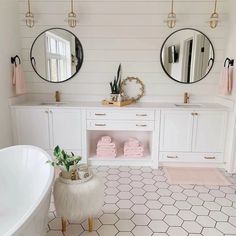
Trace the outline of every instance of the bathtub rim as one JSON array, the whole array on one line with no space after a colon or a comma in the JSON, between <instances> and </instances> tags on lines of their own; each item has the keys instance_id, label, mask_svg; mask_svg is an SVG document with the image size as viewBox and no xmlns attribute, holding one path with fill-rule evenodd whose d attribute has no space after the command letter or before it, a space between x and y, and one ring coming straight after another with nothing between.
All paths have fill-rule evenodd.
<instances>
[{"instance_id":1,"label":"bathtub rim","mask_svg":"<svg viewBox=\"0 0 236 236\"><path fill-rule=\"evenodd\" d=\"M33 216L35 212L40 205L47 196L48 192L52 186L54 177L54 168L51 166L49 166L50 170L50 172L48 180L43 189L41 194L39 196L37 201L32 205L30 207L22 216L18 222L10 229L2 236L10 236L17 232L19 230L27 223L31 216ZM7 148L0 149L0 156L2 152L7 151L13 150L18 148L22 149L24 148L31 149L39 151L46 156L48 160L52 160L52 157L44 150L38 147L31 145L14 145L16 146L5 147Z\"/></svg>"}]
</instances>

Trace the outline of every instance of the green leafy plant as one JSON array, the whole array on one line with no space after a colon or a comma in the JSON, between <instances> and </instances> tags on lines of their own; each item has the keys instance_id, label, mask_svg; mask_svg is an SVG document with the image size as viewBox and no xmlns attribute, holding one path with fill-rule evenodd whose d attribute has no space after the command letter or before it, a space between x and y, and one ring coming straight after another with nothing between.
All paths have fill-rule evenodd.
<instances>
[{"instance_id":1,"label":"green leafy plant","mask_svg":"<svg viewBox=\"0 0 236 236\"><path fill-rule=\"evenodd\" d=\"M57 145L54 149L54 153L55 159L52 161L48 161L46 162L50 164L54 167L57 166L64 167L68 172L70 171L70 167L75 165L78 164L81 159L81 157L79 156L75 156L74 153L71 152L71 154L66 153L65 151L58 146Z\"/></svg>"},{"instance_id":2,"label":"green leafy plant","mask_svg":"<svg viewBox=\"0 0 236 236\"><path fill-rule=\"evenodd\" d=\"M113 94L120 94L121 88L121 65L120 63L117 71L117 76L115 76L113 82L111 80L110 84L111 92Z\"/></svg>"}]
</instances>

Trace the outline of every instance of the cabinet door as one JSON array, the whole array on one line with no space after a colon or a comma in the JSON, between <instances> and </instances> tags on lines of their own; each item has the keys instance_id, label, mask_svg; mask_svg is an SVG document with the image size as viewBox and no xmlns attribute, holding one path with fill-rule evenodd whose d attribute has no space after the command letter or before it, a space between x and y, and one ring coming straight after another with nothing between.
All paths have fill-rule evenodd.
<instances>
[{"instance_id":1,"label":"cabinet door","mask_svg":"<svg viewBox=\"0 0 236 236\"><path fill-rule=\"evenodd\" d=\"M50 109L50 113L52 118L52 133L53 143L52 141L53 148L57 145L61 145L61 148L69 150L76 150L81 149L81 113L80 109L65 109L59 108L61 109Z\"/></svg>"},{"instance_id":2,"label":"cabinet door","mask_svg":"<svg viewBox=\"0 0 236 236\"><path fill-rule=\"evenodd\" d=\"M192 138L193 124L193 116L191 112L192 111L163 111L161 114L161 124L160 147L160 151L180 151L187 152L191 151Z\"/></svg>"},{"instance_id":3,"label":"cabinet door","mask_svg":"<svg viewBox=\"0 0 236 236\"><path fill-rule=\"evenodd\" d=\"M192 150L195 152L223 152L224 150L225 135L226 127L227 122L226 121L227 113L225 112L205 111L195 112L194 125L193 146Z\"/></svg>"},{"instance_id":4,"label":"cabinet door","mask_svg":"<svg viewBox=\"0 0 236 236\"><path fill-rule=\"evenodd\" d=\"M48 110L44 109L26 108L28 109L18 109L16 110L16 114L17 134L18 144L27 145L32 145L40 147L47 150L50 148L49 127L49 119Z\"/></svg>"}]
</instances>

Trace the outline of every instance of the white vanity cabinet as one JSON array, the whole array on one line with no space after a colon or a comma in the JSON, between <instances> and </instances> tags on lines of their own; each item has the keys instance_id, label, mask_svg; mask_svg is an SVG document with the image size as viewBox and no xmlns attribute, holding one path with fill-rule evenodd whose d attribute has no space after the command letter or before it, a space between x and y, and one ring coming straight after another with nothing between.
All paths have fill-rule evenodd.
<instances>
[{"instance_id":1,"label":"white vanity cabinet","mask_svg":"<svg viewBox=\"0 0 236 236\"><path fill-rule=\"evenodd\" d=\"M195 162L223 162L223 154L224 150L227 121L227 113L223 111L199 111L163 110L161 113L161 122L160 145L160 161L166 162L172 161Z\"/></svg>"},{"instance_id":2,"label":"white vanity cabinet","mask_svg":"<svg viewBox=\"0 0 236 236\"><path fill-rule=\"evenodd\" d=\"M194 113L194 125L193 130L192 151L195 152L213 152L222 153L224 150L225 141L225 137L227 122L227 114L226 112L206 111L199 111Z\"/></svg>"},{"instance_id":3,"label":"white vanity cabinet","mask_svg":"<svg viewBox=\"0 0 236 236\"><path fill-rule=\"evenodd\" d=\"M54 148L57 144L58 145L68 150L81 149L81 113L80 109L64 109L58 108L60 109L50 109L51 119L52 119L51 123L52 125L52 144Z\"/></svg>"},{"instance_id":4,"label":"white vanity cabinet","mask_svg":"<svg viewBox=\"0 0 236 236\"><path fill-rule=\"evenodd\" d=\"M118 108L114 107L105 107L95 103L84 103L74 104L68 104L47 106L35 105L17 105L12 107L14 140L16 144L26 144L38 146L46 150L51 153L55 146L59 145L65 150L82 156L82 161L97 165L126 165L151 166L155 168L159 165L178 165L182 163L193 163L193 167L198 163L207 165L211 163L216 166L224 164L225 141L227 124L227 109L220 105L214 104L202 105L202 108L196 109L186 107L184 108L177 108L170 104L161 104L158 108L158 104L136 104L132 106ZM112 137L117 146L117 158L102 158L96 156L97 141L104 135L108 135ZM137 138L144 146L144 156L140 158L124 157L124 143L131 137Z\"/></svg>"},{"instance_id":5,"label":"white vanity cabinet","mask_svg":"<svg viewBox=\"0 0 236 236\"><path fill-rule=\"evenodd\" d=\"M160 151L180 151L187 152L191 151L191 147L193 128L193 117L189 111L162 111L161 114L161 126L160 147Z\"/></svg>"},{"instance_id":6,"label":"white vanity cabinet","mask_svg":"<svg viewBox=\"0 0 236 236\"><path fill-rule=\"evenodd\" d=\"M48 110L41 108L18 108L14 110L15 114L15 125L14 130L15 142L16 144L29 145L34 145L42 148L46 150L50 150L50 143L49 120L49 114Z\"/></svg>"},{"instance_id":7,"label":"white vanity cabinet","mask_svg":"<svg viewBox=\"0 0 236 236\"><path fill-rule=\"evenodd\" d=\"M15 127L16 125L15 143L25 145L34 145L42 148L48 151L52 151L56 145L60 145L64 149L67 151L72 151L76 154L81 155L81 110L77 108L56 108L26 107L19 107L14 110L15 114Z\"/></svg>"}]
</instances>

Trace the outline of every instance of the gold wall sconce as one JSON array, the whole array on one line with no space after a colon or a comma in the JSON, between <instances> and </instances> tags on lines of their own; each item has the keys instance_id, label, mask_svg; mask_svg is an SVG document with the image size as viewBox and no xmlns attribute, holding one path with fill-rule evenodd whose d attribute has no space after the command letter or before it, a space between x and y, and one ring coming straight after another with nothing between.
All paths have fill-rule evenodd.
<instances>
[{"instance_id":1,"label":"gold wall sconce","mask_svg":"<svg viewBox=\"0 0 236 236\"><path fill-rule=\"evenodd\" d=\"M25 21L27 26L31 28L34 27L35 22L33 12L32 14L31 9L30 0L28 0L28 11L25 15Z\"/></svg>"},{"instance_id":2,"label":"gold wall sconce","mask_svg":"<svg viewBox=\"0 0 236 236\"><path fill-rule=\"evenodd\" d=\"M73 28L76 27L78 19L77 20L77 16L75 12L74 11L74 4L73 0L71 0L71 12L68 13L68 16L67 21L69 26Z\"/></svg>"},{"instance_id":3,"label":"gold wall sconce","mask_svg":"<svg viewBox=\"0 0 236 236\"><path fill-rule=\"evenodd\" d=\"M217 27L219 20L219 14L216 12L217 8L217 0L215 0L214 10L215 11L211 14L209 24L210 22L210 27L213 29Z\"/></svg>"},{"instance_id":4,"label":"gold wall sconce","mask_svg":"<svg viewBox=\"0 0 236 236\"><path fill-rule=\"evenodd\" d=\"M171 11L168 15L166 22L168 27L170 28L174 28L176 25L176 14L174 12L174 0L172 0L171 5Z\"/></svg>"}]
</instances>

